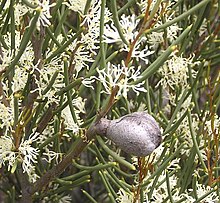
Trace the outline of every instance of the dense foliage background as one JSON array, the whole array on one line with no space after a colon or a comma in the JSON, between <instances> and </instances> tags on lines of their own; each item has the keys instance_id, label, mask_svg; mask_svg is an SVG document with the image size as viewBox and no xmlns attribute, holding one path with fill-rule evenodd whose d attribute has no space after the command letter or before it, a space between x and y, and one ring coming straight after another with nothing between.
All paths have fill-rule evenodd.
<instances>
[{"instance_id":1,"label":"dense foliage background","mask_svg":"<svg viewBox=\"0 0 220 203\"><path fill-rule=\"evenodd\" d=\"M217 0L188 1L184 0L167 1L163 0L101 0L56 0L0 0L0 190L0 202L120 202L125 203L148 202L212 202L218 202L220 195L219 153L220 119L220 77L219 72L220 56L219 52L220 6ZM102 118L116 119L122 116L137 111L145 111L152 115L160 125L163 139L162 144L148 157L138 157L125 153L111 141L104 137L94 135L91 126Z\"/></svg>"}]
</instances>

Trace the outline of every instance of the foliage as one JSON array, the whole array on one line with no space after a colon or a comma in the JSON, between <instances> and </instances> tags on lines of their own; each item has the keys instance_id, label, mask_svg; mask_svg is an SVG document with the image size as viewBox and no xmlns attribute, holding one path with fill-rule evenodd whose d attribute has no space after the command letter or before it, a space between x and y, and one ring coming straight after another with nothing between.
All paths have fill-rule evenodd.
<instances>
[{"instance_id":1,"label":"foliage","mask_svg":"<svg viewBox=\"0 0 220 203\"><path fill-rule=\"evenodd\" d=\"M180 0L171 1L163 0L110 0L68 0L64 1L34 0L1 0L0 5L0 163L1 202L130 202L218 202L220 196L219 149L220 122L219 118L220 100L219 50L220 8L217 0L188 1ZM163 143L149 157L135 157L122 151L106 138L96 135L91 126L104 117L115 119L132 112L146 111L156 119L161 127Z\"/></svg>"}]
</instances>

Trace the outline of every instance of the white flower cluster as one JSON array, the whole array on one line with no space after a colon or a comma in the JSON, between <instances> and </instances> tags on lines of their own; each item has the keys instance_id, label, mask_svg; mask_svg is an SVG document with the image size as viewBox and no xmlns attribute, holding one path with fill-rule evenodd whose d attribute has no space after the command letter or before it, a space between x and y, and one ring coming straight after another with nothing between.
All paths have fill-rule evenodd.
<instances>
[{"instance_id":1,"label":"white flower cluster","mask_svg":"<svg viewBox=\"0 0 220 203\"><path fill-rule=\"evenodd\" d=\"M82 38L80 41L91 53L96 55L96 50L99 49L99 45L100 41L99 36L100 38L100 25L101 7L101 1L97 0L95 0L91 7L89 11L85 16L83 22L80 24L83 25L86 27L87 31L85 34L82 34ZM104 23L107 23L110 19L111 14L109 10L106 8L105 7L104 19Z\"/></svg>"},{"instance_id":2,"label":"white flower cluster","mask_svg":"<svg viewBox=\"0 0 220 203\"><path fill-rule=\"evenodd\" d=\"M37 25L39 27L41 23L42 25L42 26L46 27L50 25L51 25L50 20L49 20L52 16L51 17L50 11L51 7L55 6L55 3L50 4L50 1L48 0L33 0L33 3L37 5L38 5L38 6L37 10L38 9L40 10L40 14L39 19Z\"/></svg>"},{"instance_id":3,"label":"white flower cluster","mask_svg":"<svg viewBox=\"0 0 220 203\"><path fill-rule=\"evenodd\" d=\"M17 168L18 163L20 162L24 173L27 173L31 182L35 182L38 177L35 171L35 167L39 154L39 144L48 139L48 135L52 136L54 132L52 130L49 135L47 129L40 135L36 133L32 135L27 139L24 139L24 133L19 134L21 141L12 138L16 127L15 122L16 113L18 117L22 116L22 110L24 107L23 95L25 87L28 88L30 78L33 77L36 87L31 93L37 91L38 95L37 100L46 102L44 107L47 108L53 103L59 104L60 98L55 93L65 86L64 80L62 55L57 57L52 58L49 62L45 60L41 61L40 60L34 65L35 55L31 41L29 42L14 69L13 74L13 79L9 83L6 79L1 81L0 112L0 129L3 134L0 138L0 167L4 167L13 173ZM10 65L19 51L21 44L23 40L24 32L19 29L23 24L22 18L29 12L29 14L34 14L35 10L40 10L40 16L37 23L38 28L41 25L45 27L51 24L50 20L51 16L50 12L55 3L51 4L49 0L37 1L39 0L33 0L28 2L36 6L36 9L31 8L19 1L15 3L14 10L16 28L18 28L15 32L15 38L8 32L2 35L2 38L5 44L0 46L0 72L4 73ZM78 96L73 101L73 106L75 109L75 121L68 107L62 111L61 116L65 121L64 127L74 133L78 133L80 124L82 124L81 113L85 113L84 108L85 100ZM44 148L43 157L49 163L55 159L58 163L63 154L51 150L51 145L49 145ZM47 90L46 95L44 92L51 80L52 76L56 74L58 73L56 78L51 88ZM80 49L79 48L77 57L75 59L78 64L86 58L79 57L84 52ZM45 58L50 57L52 52L49 46L45 53ZM39 104L36 100L33 105L33 114L35 113L36 107ZM11 1L6 1L3 8L8 9ZM77 72L84 68L82 65ZM71 50L72 43L68 48ZM6 16L0 16L0 18L4 18ZM26 126L22 126L24 131ZM51 127L50 123L47 128ZM40 62L43 66L39 66ZM65 95L63 99L67 99ZM36 131L36 126L33 127ZM54 49L57 50L56 45ZM86 60L90 62L92 60ZM15 97L17 100L15 103Z\"/></svg>"},{"instance_id":4,"label":"white flower cluster","mask_svg":"<svg viewBox=\"0 0 220 203\"><path fill-rule=\"evenodd\" d=\"M155 186L155 187L152 194L151 199L148 199L147 197L147 203L158 203L162 202L169 197L167 186L166 175L163 173L162 173L159 178L157 182L158 182L158 186ZM175 186L179 185L177 183L178 180L176 176L174 175L173 175L169 177L169 184L170 188L173 193L172 198L175 201L173 202L177 202L184 198L185 199L184 202L189 203L197 201L195 200L197 199L190 194L193 191L190 189L189 188L188 192L182 193L180 195L179 191L180 192L178 187ZM203 202L216 202L218 201L218 197L216 193L217 192L212 192L212 193L208 195L209 191L212 189L211 187L200 184L198 184L196 190L198 197L202 197L203 195L207 195L204 199L203 198ZM153 185L149 184L146 190L146 197L147 195L147 191L150 191Z\"/></svg>"},{"instance_id":5,"label":"white flower cluster","mask_svg":"<svg viewBox=\"0 0 220 203\"><path fill-rule=\"evenodd\" d=\"M106 69L97 69L98 74L97 78L96 76L92 76L88 79L84 79L84 85L87 86L94 87L90 85L96 80L101 82L104 88L103 92L107 94L111 94L112 89L116 87L118 87L118 91L116 96L117 98L121 96L121 95L126 98L127 98L127 94L130 89L132 89L135 93L139 94L139 92L146 92L146 90L143 86L143 82L136 85L135 85L131 83L135 81L141 77L140 74L140 66L136 71L133 66L129 67L125 67L124 65L116 65L109 63L108 62Z\"/></svg>"},{"instance_id":6,"label":"white flower cluster","mask_svg":"<svg viewBox=\"0 0 220 203\"><path fill-rule=\"evenodd\" d=\"M76 50L74 54L74 59L73 64L74 62L75 72L74 77L77 78L78 74L81 70L89 69L89 65L88 64L89 62L93 62L95 60L92 57L92 55L88 49L89 46L84 45L86 44L82 44L82 42L76 40L68 47L71 52L74 52L72 51ZM92 45L91 46L92 48Z\"/></svg>"},{"instance_id":7,"label":"white flower cluster","mask_svg":"<svg viewBox=\"0 0 220 203\"><path fill-rule=\"evenodd\" d=\"M189 76L188 73L188 69L191 68L192 75L193 79L195 77L197 72L195 71L193 67L197 64L199 64L197 62L193 62L193 57L186 58L181 55L179 57L176 52L173 52L170 57L170 59L166 61L162 67L157 71L161 74L161 78L157 85L157 86L162 85L165 91L170 102L173 104L175 103L176 96L175 92L175 88L180 87L183 89L188 88L188 80Z\"/></svg>"},{"instance_id":8,"label":"white flower cluster","mask_svg":"<svg viewBox=\"0 0 220 203\"><path fill-rule=\"evenodd\" d=\"M13 108L11 107L6 106L2 103L0 103L0 127L1 129L5 128L6 135L7 133L12 131L12 127L14 120Z\"/></svg>"},{"instance_id":9,"label":"white flower cluster","mask_svg":"<svg viewBox=\"0 0 220 203\"><path fill-rule=\"evenodd\" d=\"M176 24L178 23L175 23L165 28L166 34L166 38L164 35L164 31L151 32L151 33L147 35L149 46L152 50L156 50L160 44L164 45L165 38L171 43L177 38L178 34L178 32L182 29ZM153 26L153 28L157 28L164 24L166 22L168 22L175 18L174 14L177 12L170 12L171 10L170 8L178 1L174 0L172 1L162 1L158 9L157 14L157 18L155 19L155 23ZM150 2L150 4L149 11L152 12L153 8L154 10L157 2L158 1L154 0L149 2L148 0L141 0L138 4L142 11L144 13L148 7Z\"/></svg>"},{"instance_id":10,"label":"white flower cluster","mask_svg":"<svg viewBox=\"0 0 220 203\"><path fill-rule=\"evenodd\" d=\"M85 6L87 1L75 1L69 0L71 1L64 2L63 4L67 5L69 9L75 11L75 12L79 12L82 17L81 27L84 27L85 31L85 32L82 33L80 40L79 39L75 40L74 41L68 48L69 52L74 52L74 58L73 62L75 71L74 77L77 77L79 72L82 70L89 69L89 67L88 63L93 62L94 60L94 56L97 55L97 51L99 48L100 38L99 40L100 34L99 35L100 27L100 19L101 5L101 1L95 0L91 1L90 4L91 5L89 10L88 13L84 14L84 12ZM105 14L104 23L107 23L110 19L111 14L109 10L106 8L105 10ZM71 34L69 37L72 38Z\"/></svg>"},{"instance_id":11,"label":"white flower cluster","mask_svg":"<svg viewBox=\"0 0 220 203\"><path fill-rule=\"evenodd\" d=\"M160 82L161 82L164 87L170 86L169 87L173 90L174 90L176 86L182 86L183 88L187 87L188 71L189 66L192 66L196 63L193 63L193 57L189 58L186 58L181 55L182 56L178 56L174 53L173 53L168 61L166 61L162 68L158 71L163 75L163 77ZM197 75L194 73L196 73L192 68L192 76L193 76Z\"/></svg>"},{"instance_id":12,"label":"white flower cluster","mask_svg":"<svg viewBox=\"0 0 220 203\"><path fill-rule=\"evenodd\" d=\"M14 166L16 159L15 152L12 152L13 147L13 143L11 138L7 136L1 136L0 139L0 168L8 162L8 170L12 170L10 169Z\"/></svg>"},{"instance_id":13,"label":"white flower cluster","mask_svg":"<svg viewBox=\"0 0 220 203\"><path fill-rule=\"evenodd\" d=\"M22 140L17 150L15 147L12 138L8 136L4 136L0 137L0 168L3 166L7 166L8 170L12 172L14 172L16 169L18 162L21 162L23 170L23 172L28 174L30 181L35 182L38 176L36 175L35 170L35 165L37 162L37 158L39 151L38 149L32 146L32 143L37 141L39 136L40 135L36 133L35 135L31 135L27 140L22 139Z\"/></svg>"},{"instance_id":14,"label":"white flower cluster","mask_svg":"<svg viewBox=\"0 0 220 203\"><path fill-rule=\"evenodd\" d=\"M127 41L129 44L124 43L119 34L117 29L113 23L112 21L110 25L108 24L105 25L104 36L104 42L109 43L114 43L118 44L121 49L120 51L130 52L130 43L131 43L136 39L139 32L138 31L138 25L140 20L136 19L136 15L129 16L125 16L124 13L121 17L120 24L121 29L124 37ZM142 60L147 64L148 64L148 56L155 52L154 51L150 51L147 46L145 42L147 41L147 37L141 37L135 44L131 57L137 59L139 62L140 58Z\"/></svg>"},{"instance_id":15,"label":"white flower cluster","mask_svg":"<svg viewBox=\"0 0 220 203\"><path fill-rule=\"evenodd\" d=\"M39 28L41 23L42 25L42 26L46 27L50 25L51 25L51 23L49 19L51 18L50 9L52 7L56 4L54 3L50 4L50 0L30 0L29 3L33 5L36 8L32 8L27 6L20 1L18 1L14 7L15 24L19 26L21 25L21 20L20 20L23 16L29 12L32 13L37 10L41 11L40 12L40 15L37 24L38 29ZM8 0L5 2L4 9L8 9L10 5L10 0ZM1 15L0 17L1 19Z\"/></svg>"}]
</instances>

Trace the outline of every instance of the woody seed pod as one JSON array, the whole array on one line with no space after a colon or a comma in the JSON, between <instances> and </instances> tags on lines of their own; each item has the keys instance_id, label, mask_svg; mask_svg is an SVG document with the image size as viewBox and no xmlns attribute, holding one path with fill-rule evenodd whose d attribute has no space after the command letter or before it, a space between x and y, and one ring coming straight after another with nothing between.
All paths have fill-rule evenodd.
<instances>
[{"instance_id":1,"label":"woody seed pod","mask_svg":"<svg viewBox=\"0 0 220 203\"><path fill-rule=\"evenodd\" d=\"M146 156L152 153L154 149L160 145L162 139L160 130L159 126L155 120L152 116L144 112L136 112L131 114L126 115L118 119L110 120L103 118L97 123L95 127L96 129L96 133L102 136L105 136L111 140L120 148L127 153L141 157Z\"/></svg>"}]
</instances>

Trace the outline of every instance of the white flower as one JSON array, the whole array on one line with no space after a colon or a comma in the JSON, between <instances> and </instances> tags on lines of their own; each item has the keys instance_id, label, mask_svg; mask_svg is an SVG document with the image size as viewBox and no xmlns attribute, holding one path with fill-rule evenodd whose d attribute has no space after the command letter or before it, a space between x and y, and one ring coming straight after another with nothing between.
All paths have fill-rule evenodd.
<instances>
[{"instance_id":1,"label":"white flower","mask_svg":"<svg viewBox=\"0 0 220 203\"><path fill-rule=\"evenodd\" d=\"M128 41L126 42L131 43L135 41L138 34L138 31L137 26L139 22L139 19L136 19L135 15L129 16L125 16L124 14L121 16L120 25L124 38ZM114 25L112 21L111 24L107 24L105 25L104 34L104 42L109 43L114 43L119 44L120 48L121 46L121 51L125 51L128 52L130 51L130 45L124 43L119 34L116 27ZM131 57L139 60L143 60L147 65L148 61L148 56L152 54L153 52L154 51L149 51L147 46L145 44L143 48L143 43L147 40L144 36L136 42L132 51Z\"/></svg>"},{"instance_id":2,"label":"white flower","mask_svg":"<svg viewBox=\"0 0 220 203\"><path fill-rule=\"evenodd\" d=\"M132 16L125 16L124 13L121 17L120 23L121 25L124 36L127 40L127 41L132 42L135 38L137 36L138 32L136 29L137 26L140 20L135 18L137 17L133 14Z\"/></svg>"},{"instance_id":3,"label":"white flower","mask_svg":"<svg viewBox=\"0 0 220 203\"><path fill-rule=\"evenodd\" d=\"M207 194L208 193L212 190L214 189L209 186L206 186L201 184L197 184L197 188L196 190L199 197L203 197L202 196ZM211 193L202 200L202 202L207 203L211 203L218 202L219 199L217 198L219 198L216 192L215 191Z\"/></svg>"},{"instance_id":4,"label":"white flower","mask_svg":"<svg viewBox=\"0 0 220 203\"><path fill-rule=\"evenodd\" d=\"M132 82L140 78L141 78L140 73L140 66L136 71L134 66L128 67L126 67L123 65L118 64L117 66L113 64L109 63L108 62L106 69L97 69L98 74L98 78L94 76L90 77L90 81L93 81L95 79L101 82L104 87L104 88L103 92L107 94L111 94L112 88L115 88L117 85L119 89L117 94L116 97L120 97L121 95L126 98L127 98L127 94L129 90L130 89L131 89L138 94L140 92L146 92L145 88L143 86L143 82L136 85L132 85L131 82ZM84 84L85 85L86 83L89 84L89 80L88 78Z\"/></svg>"},{"instance_id":5,"label":"white flower","mask_svg":"<svg viewBox=\"0 0 220 203\"><path fill-rule=\"evenodd\" d=\"M1 169L2 165L7 165L8 163L8 170L12 170L11 169L14 165L16 161L16 156L15 152L13 152L14 145L12 140L11 137L5 136L1 136L0 139L0 167Z\"/></svg>"},{"instance_id":6,"label":"white flower","mask_svg":"<svg viewBox=\"0 0 220 203\"><path fill-rule=\"evenodd\" d=\"M69 47L69 50L72 52L74 52L73 65L74 63L74 69L76 72L75 77L77 77L79 72L82 70L87 69L89 69L89 64L88 66L87 62L93 62L94 60L93 58L92 60L91 54L87 48L88 48L87 46L83 45L81 45L80 41L78 44L76 39Z\"/></svg>"},{"instance_id":7,"label":"white flower","mask_svg":"<svg viewBox=\"0 0 220 203\"><path fill-rule=\"evenodd\" d=\"M54 6L55 6L56 3L54 3L50 4L50 0L41 0L43 1L37 0L36 4L38 5L37 10L40 10L40 14L37 24L38 29L40 27L40 23L45 27L49 26L50 24L51 26L51 23L49 19L52 17L50 13L50 8Z\"/></svg>"},{"instance_id":8,"label":"white flower","mask_svg":"<svg viewBox=\"0 0 220 203\"><path fill-rule=\"evenodd\" d=\"M33 59L34 61L34 54L33 49L30 42L28 44L19 61L19 66L17 65L15 66L14 71L14 76L12 82L11 80L12 86L11 88L13 92L15 92L23 89L26 84L28 77L29 72L34 68ZM15 48L13 51L11 45L12 44L11 39L11 35L10 33L6 33L3 37L5 42L9 48L10 49L6 49L2 48L2 57L0 54L0 59L2 62L0 65L0 72L5 70L5 68L9 66L13 60L13 52L17 53L19 49L22 37L21 32L17 31L15 31ZM8 91L8 87L3 82L3 87L7 95Z\"/></svg>"},{"instance_id":9,"label":"white flower","mask_svg":"<svg viewBox=\"0 0 220 203\"><path fill-rule=\"evenodd\" d=\"M43 64L40 70L36 67L39 65L34 66L35 70L39 73L39 79L35 78L35 82L37 85L37 89L36 87L34 91L38 91L39 96L38 97L43 100L47 100L47 105L50 103L57 103L59 102L59 98L57 97L56 92L58 91L66 85L63 82L64 77L62 73L63 64L60 63L61 59L61 57L57 58L53 58L48 64ZM47 87L50 82L52 77L57 71L58 73L58 74L52 86L47 92L46 94L42 94L43 92Z\"/></svg>"},{"instance_id":10,"label":"white flower","mask_svg":"<svg viewBox=\"0 0 220 203\"><path fill-rule=\"evenodd\" d=\"M63 196L59 198L59 203L71 203L72 201L72 197L69 195L65 195L67 196Z\"/></svg>"},{"instance_id":11,"label":"white flower","mask_svg":"<svg viewBox=\"0 0 220 203\"><path fill-rule=\"evenodd\" d=\"M17 25L21 25L21 17L25 15L30 9L29 9L24 5L20 3L17 3L14 7L15 24Z\"/></svg>"},{"instance_id":12,"label":"white flower","mask_svg":"<svg viewBox=\"0 0 220 203\"><path fill-rule=\"evenodd\" d=\"M187 82L188 76L188 68L189 66L193 67L192 66L197 63L194 62L193 64L193 57L186 58L181 55L182 56L178 56L174 53L173 52L170 59L166 61L164 65L159 69L159 73L163 74L162 75L162 77L158 85L161 84L165 87L169 87L174 91L176 86L181 86L182 88L186 88L188 84L188 80ZM196 76L196 72L193 68L192 70L192 76L194 77Z\"/></svg>"},{"instance_id":13,"label":"white flower","mask_svg":"<svg viewBox=\"0 0 220 203\"><path fill-rule=\"evenodd\" d=\"M113 25L113 21L110 25L108 24L105 25L104 30L104 42L108 43L109 44L113 43L117 43L121 44L122 43L122 39L121 39L116 27Z\"/></svg>"},{"instance_id":14,"label":"white flower","mask_svg":"<svg viewBox=\"0 0 220 203\"><path fill-rule=\"evenodd\" d=\"M159 44L161 44L164 40L163 36L164 34L164 33L160 31L161 32L153 32L149 34L148 35L148 43L151 45L149 46L152 50L156 50L158 48Z\"/></svg>"},{"instance_id":15,"label":"white flower","mask_svg":"<svg viewBox=\"0 0 220 203\"><path fill-rule=\"evenodd\" d=\"M37 158L39 150L38 149L31 146L34 141L35 143L38 139L39 134L37 132L36 134L30 135L30 137L26 140L22 139L21 143L20 144L18 149L21 155L22 161L23 159L22 165L24 172L28 171L28 168L31 164L36 163L37 163Z\"/></svg>"},{"instance_id":16,"label":"white flower","mask_svg":"<svg viewBox=\"0 0 220 203\"><path fill-rule=\"evenodd\" d=\"M79 127L75 122L71 113L69 106L68 106L62 110L62 117L64 118L66 127L67 129L72 130L73 133L77 133L79 131Z\"/></svg>"},{"instance_id":17,"label":"white flower","mask_svg":"<svg viewBox=\"0 0 220 203\"><path fill-rule=\"evenodd\" d=\"M11 137L5 136L0 137L0 167L1 169L2 165L8 166L8 170L11 170L11 172L15 172L13 171L16 170L17 164L18 161L22 163L23 172L28 174L30 181L35 182L38 177L36 173L35 172L35 163L37 163L37 158L39 151L38 149L31 146L32 143L37 141L38 139L38 134L34 134L36 135L32 135L26 140L22 139L22 140L18 149L16 151Z\"/></svg>"},{"instance_id":18,"label":"white flower","mask_svg":"<svg viewBox=\"0 0 220 203\"><path fill-rule=\"evenodd\" d=\"M153 50L157 49L158 45L164 43L164 36L163 38L164 32L160 30L159 31L148 34L148 41L150 45L150 48ZM160 27L160 26L166 22L170 21L175 18L174 14L176 13L174 12L170 13L170 6L171 8L174 3L175 5L175 1L171 2L171 1L166 2L168 3L165 9L166 9L165 13L163 10L164 16L163 14L163 19L159 18L157 20L155 24L154 23L154 28ZM178 36L178 32L183 29L179 27L177 23L175 23L166 28L166 38L171 44ZM161 5L160 7L160 11L162 9Z\"/></svg>"},{"instance_id":19,"label":"white flower","mask_svg":"<svg viewBox=\"0 0 220 203\"><path fill-rule=\"evenodd\" d=\"M32 146L32 143L37 141L39 137L39 135L37 132L36 134L30 135L30 137L26 140L22 139L22 140L18 149L19 153L19 159L21 160L22 164L23 171L25 174L25 171L28 175L32 175L35 168L34 164L38 163L37 162L37 157L39 154L39 149L36 148Z\"/></svg>"},{"instance_id":20,"label":"white flower","mask_svg":"<svg viewBox=\"0 0 220 203\"><path fill-rule=\"evenodd\" d=\"M153 191L152 196L149 202L153 202L158 203L162 202L166 199L168 195L167 186L166 178L165 171L163 171L159 177L158 182L157 180L158 184L153 188ZM173 176L169 177L169 180L171 184L170 189L172 190L175 185L177 184L177 180L174 174ZM147 187L146 191L150 191L152 189L152 185L150 183Z\"/></svg>"},{"instance_id":21,"label":"white flower","mask_svg":"<svg viewBox=\"0 0 220 203\"><path fill-rule=\"evenodd\" d=\"M4 105L4 104L0 102L0 127L1 129L5 128L5 133L8 134L6 133L12 130L12 128L14 122L14 118L13 107L8 107Z\"/></svg>"},{"instance_id":22,"label":"white flower","mask_svg":"<svg viewBox=\"0 0 220 203\"><path fill-rule=\"evenodd\" d=\"M100 39L99 41L100 29L100 23L101 5L101 1L97 0L95 0L91 5L89 12L84 16L84 19L81 25L85 25L87 33L86 31L85 35L83 32L80 42L85 45L84 46L94 54L96 55L96 54L95 50L99 49L99 45ZM104 23L108 22L110 20L110 16L111 14L107 8L105 8Z\"/></svg>"},{"instance_id":23,"label":"white flower","mask_svg":"<svg viewBox=\"0 0 220 203\"><path fill-rule=\"evenodd\" d=\"M174 193L173 196L172 195L174 201L176 202L182 199L182 198L186 198L184 201L184 203L191 203L196 201L196 199L191 196L187 193L181 193L180 195L178 191Z\"/></svg>"},{"instance_id":24,"label":"white flower","mask_svg":"<svg viewBox=\"0 0 220 203\"><path fill-rule=\"evenodd\" d=\"M11 33L8 32L4 35L3 36L5 42L8 47L8 49L4 49L6 48L2 47L2 55L0 55L0 59L2 60L2 64L0 66L0 71L4 70L5 65L6 67L10 65L10 64L13 60L14 54L17 54L19 50L22 38L22 34L20 31L16 31L15 29L15 46L13 50L11 46L13 43L11 40ZM33 47L32 49L31 43L28 43L25 50L22 55L19 61L19 64L21 64L21 66L25 66L23 68L29 69L29 67L32 67L34 56Z\"/></svg>"},{"instance_id":25,"label":"white flower","mask_svg":"<svg viewBox=\"0 0 220 203\"><path fill-rule=\"evenodd\" d=\"M12 53L8 52L10 51L4 51L3 49L3 54L1 55L0 53L0 62L1 60L0 67L0 71L1 73L5 71L6 70L6 66L7 68L12 61L13 57Z\"/></svg>"},{"instance_id":26,"label":"white flower","mask_svg":"<svg viewBox=\"0 0 220 203\"><path fill-rule=\"evenodd\" d=\"M17 68L16 67L15 72L12 83L13 84L12 87L13 92L16 92L20 90L24 90L23 89L25 86L27 82L29 73L28 73L27 69L26 69L22 67L21 68Z\"/></svg>"},{"instance_id":27,"label":"white flower","mask_svg":"<svg viewBox=\"0 0 220 203\"><path fill-rule=\"evenodd\" d=\"M148 47L146 44L142 49L141 46L141 41L137 41L139 42L135 45L133 50L132 51L131 57L134 58L143 60L146 63L144 64L148 64L149 60L148 61L148 56L154 53L154 51L149 51ZM130 48L126 46L123 50L127 52L129 52L129 50ZM143 37L142 39L144 39Z\"/></svg>"},{"instance_id":28,"label":"white flower","mask_svg":"<svg viewBox=\"0 0 220 203\"><path fill-rule=\"evenodd\" d=\"M76 113L79 113L77 114L81 113L85 113L85 99L84 101L82 97L77 97L72 100L73 104L76 109Z\"/></svg>"}]
</instances>

